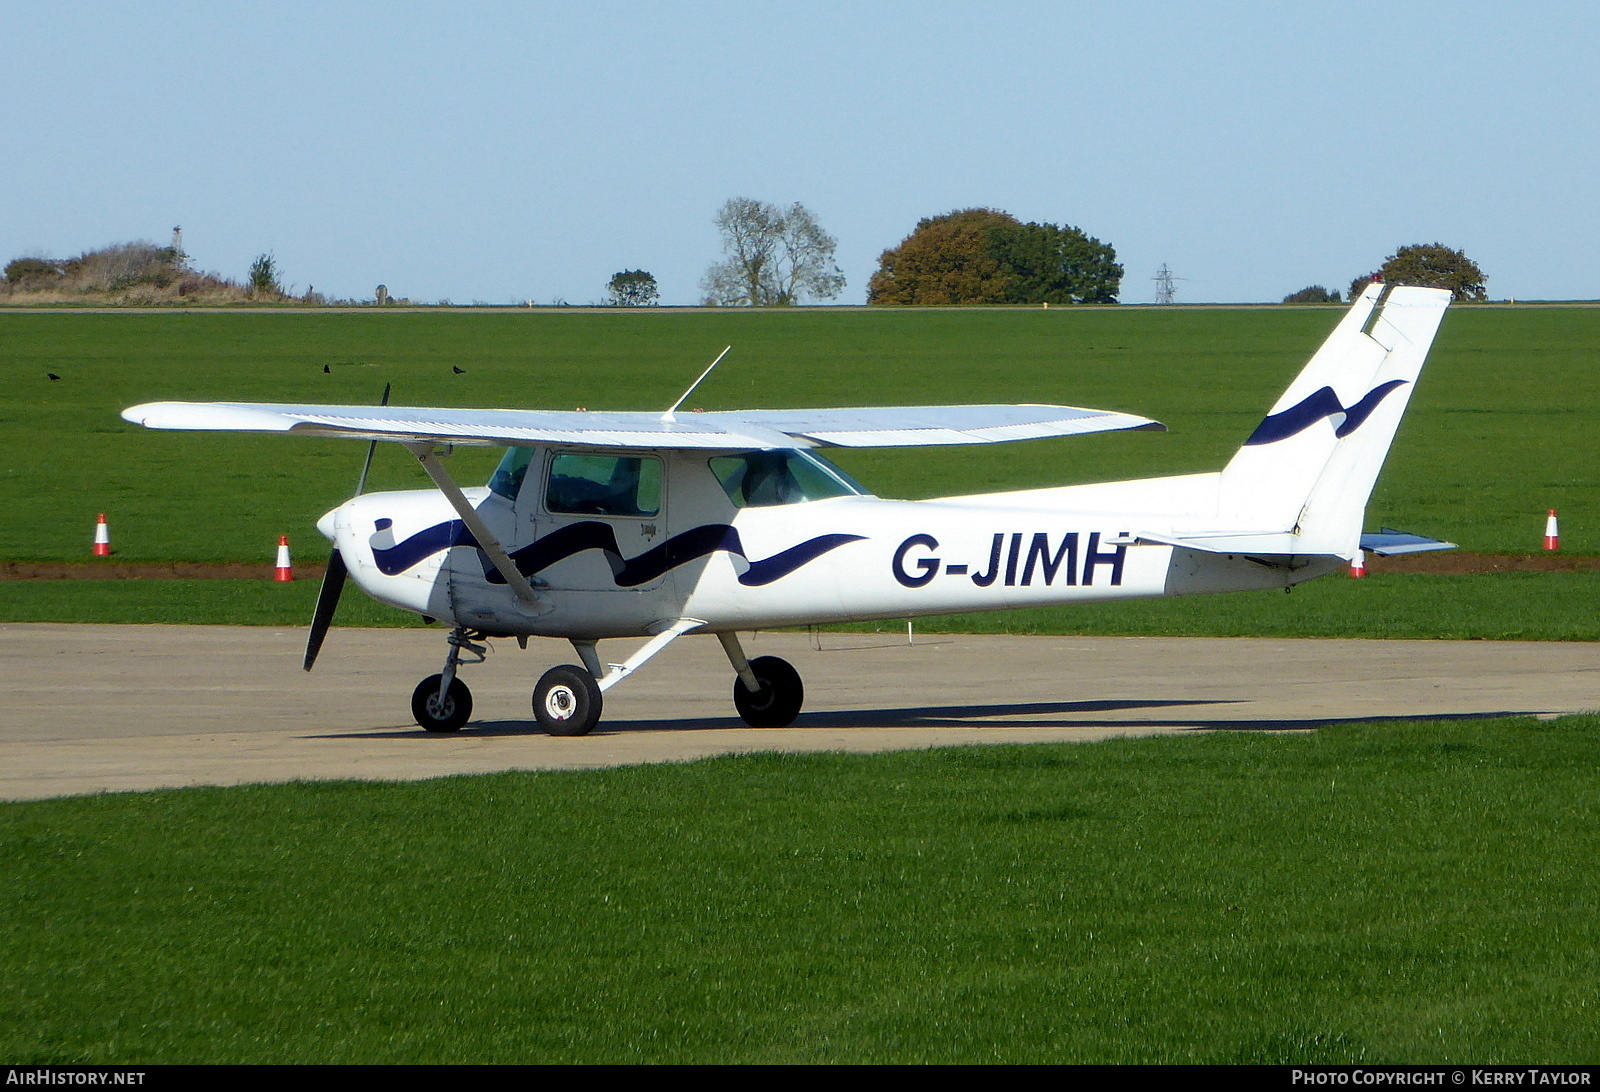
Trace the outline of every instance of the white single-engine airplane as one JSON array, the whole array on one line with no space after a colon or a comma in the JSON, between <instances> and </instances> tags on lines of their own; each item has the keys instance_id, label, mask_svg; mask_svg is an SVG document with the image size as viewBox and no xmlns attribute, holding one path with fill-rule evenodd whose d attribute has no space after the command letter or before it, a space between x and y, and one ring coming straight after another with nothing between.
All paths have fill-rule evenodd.
<instances>
[{"instance_id":1,"label":"white single-engine airplane","mask_svg":"<svg viewBox=\"0 0 1600 1092\"><path fill-rule=\"evenodd\" d=\"M801 710L804 689L796 669L778 657L746 658L737 631L1062 603L1288 587L1347 565L1360 547L1387 553L1449 547L1417 536L1362 537L1365 505L1451 295L1438 289L1370 285L1222 472L916 501L873 497L813 449L993 443L1125 429L1163 429L1159 423L1129 414L1056 406L996 405L685 413L602 412L163 402L132 406L122 417L152 428L272 432L399 442L418 459L438 489L360 494L324 515L316 526L334 545L303 662L311 670L348 572L371 597L452 625L443 671L419 683L411 703L418 724L431 731L456 731L470 718L473 700L457 668L483 659L488 637L565 637L583 663L547 670L533 691L533 715L551 734L582 735L597 725L604 695L681 634L715 633L733 666L733 704L752 727L787 726ZM461 489L439 461L440 444L503 445L508 449L486 487ZM622 664L603 664L595 648L601 638L651 637Z\"/></svg>"}]
</instances>

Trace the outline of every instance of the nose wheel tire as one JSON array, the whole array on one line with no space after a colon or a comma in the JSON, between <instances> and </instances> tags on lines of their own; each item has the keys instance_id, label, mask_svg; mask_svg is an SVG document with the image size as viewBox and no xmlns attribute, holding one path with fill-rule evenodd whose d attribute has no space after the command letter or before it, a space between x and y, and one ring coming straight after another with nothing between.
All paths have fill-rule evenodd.
<instances>
[{"instance_id":1,"label":"nose wheel tire","mask_svg":"<svg viewBox=\"0 0 1600 1092\"><path fill-rule=\"evenodd\" d=\"M758 690L751 692L739 678L735 679L733 694L734 703L742 719L751 727L787 727L793 723L803 705L804 689L800 675L788 662L778 657L764 656L750 660L749 665L759 684Z\"/></svg>"},{"instance_id":2,"label":"nose wheel tire","mask_svg":"<svg viewBox=\"0 0 1600 1092\"><path fill-rule=\"evenodd\" d=\"M440 696L442 674L435 674L420 682L412 695L411 708L416 722L429 732L453 732L458 730L469 720L472 710L472 699L469 687L458 678L453 679L441 703Z\"/></svg>"},{"instance_id":3,"label":"nose wheel tire","mask_svg":"<svg viewBox=\"0 0 1600 1092\"><path fill-rule=\"evenodd\" d=\"M599 721L602 709L602 694L596 681L585 668L573 665L562 665L549 670L539 680L533 692L532 701L534 715L540 727L551 735L566 736L580 736L589 733Z\"/></svg>"}]
</instances>

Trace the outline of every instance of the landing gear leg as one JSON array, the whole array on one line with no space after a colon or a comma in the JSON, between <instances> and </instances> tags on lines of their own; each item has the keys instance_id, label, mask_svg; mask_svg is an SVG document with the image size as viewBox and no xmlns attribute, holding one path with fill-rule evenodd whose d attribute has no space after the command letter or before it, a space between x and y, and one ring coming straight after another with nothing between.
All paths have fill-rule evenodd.
<instances>
[{"instance_id":1,"label":"landing gear leg","mask_svg":"<svg viewBox=\"0 0 1600 1092\"><path fill-rule=\"evenodd\" d=\"M465 663L482 663L486 657L487 646L475 643L474 638L481 639L482 634L457 626L447 637L450 649L442 672L424 679L414 691L411 704L413 715L419 725L430 732L455 732L469 720L472 710L472 698L469 688L457 676L463 652L472 657Z\"/></svg>"},{"instance_id":2,"label":"landing gear leg","mask_svg":"<svg viewBox=\"0 0 1600 1092\"><path fill-rule=\"evenodd\" d=\"M742 719L752 727L786 727L793 723L803 706L804 694L803 683L797 671L785 660L770 655L747 661L736 633L719 633L718 637L738 676L733 688L734 703Z\"/></svg>"},{"instance_id":3,"label":"landing gear leg","mask_svg":"<svg viewBox=\"0 0 1600 1092\"><path fill-rule=\"evenodd\" d=\"M598 681L604 678L607 673L606 668L599 659L595 641L574 639L571 642L580 659L593 678Z\"/></svg>"}]
</instances>

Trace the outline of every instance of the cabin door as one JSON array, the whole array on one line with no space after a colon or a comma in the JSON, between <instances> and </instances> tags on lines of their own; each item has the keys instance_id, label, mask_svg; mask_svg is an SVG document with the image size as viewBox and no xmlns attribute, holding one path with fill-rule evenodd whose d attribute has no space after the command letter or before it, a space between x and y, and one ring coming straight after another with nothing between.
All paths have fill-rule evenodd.
<instances>
[{"instance_id":1,"label":"cabin door","mask_svg":"<svg viewBox=\"0 0 1600 1092\"><path fill-rule=\"evenodd\" d=\"M664 551L656 549L666 540L664 467L660 457L632 452L611 453L589 450L553 450L546 461L541 490L531 499L524 488L524 502L535 500L524 517L533 516L532 544L518 551L538 566L531 575L553 589L597 592L651 590L659 586L669 566Z\"/></svg>"}]
</instances>

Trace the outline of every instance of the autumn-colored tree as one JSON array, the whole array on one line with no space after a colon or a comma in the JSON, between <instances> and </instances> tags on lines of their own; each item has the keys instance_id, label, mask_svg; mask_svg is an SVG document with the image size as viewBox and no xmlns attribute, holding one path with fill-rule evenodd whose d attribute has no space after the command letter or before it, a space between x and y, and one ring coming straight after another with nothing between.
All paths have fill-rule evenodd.
<instances>
[{"instance_id":1,"label":"autumn-colored tree","mask_svg":"<svg viewBox=\"0 0 1600 1092\"><path fill-rule=\"evenodd\" d=\"M1115 262L1114 249L1072 227L1022 222L1000 210L973 208L924 219L900 245L884 252L868 287L868 303L894 305L1025 304L1042 303L1115 303L1123 268Z\"/></svg>"},{"instance_id":2,"label":"autumn-colored tree","mask_svg":"<svg viewBox=\"0 0 1600 1092\"><path fill-rule=\"evenodd\" d=\"M971 208L921 220L914 231L898 246L882 253L879 268L868 283L869 304L904 305L998 304L1007 302L1009 273L996 251L995 235L1022 226L1012 215L993 209Z\"/></svg>"},{"instance_id":3,"label":"autumn-colored tree","mask_svg":"<svg viewBox=\"0 0 1600 1092\"><path fill-rule=\"evenodd\" d=\"M1480 268L1460 251L1435 243L1404 246L1388 257L1379 272L1384 283L1442 288L1450 290L1454 300L1483 300L1487 298L1484 286L1486 278Z\"/></svg>"}]
</instances>

